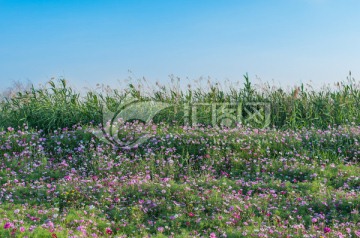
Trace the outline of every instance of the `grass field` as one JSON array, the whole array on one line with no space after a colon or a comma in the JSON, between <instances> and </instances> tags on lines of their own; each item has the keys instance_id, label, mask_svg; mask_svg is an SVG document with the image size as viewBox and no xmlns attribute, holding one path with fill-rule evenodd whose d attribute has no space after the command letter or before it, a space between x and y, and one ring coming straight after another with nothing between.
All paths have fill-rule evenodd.
<instances>
[{"instance_id":1,"label":"grass field","mask_svg":"<svg viewBox=\"0 0 360 238\"><path fill-rule=\"evenodd\" d=\"M255 89L246 75L243 88L223 90L217 85L180 91L176 88L159 86L154 90L146 93L137 86L131 85L124 91L91 92L81 95L66 85L66 81L55 82L51 81L48 87L21 92L1 102L0 133L0 237L279 237L360 237L360 143L360 88L351 78L345 83L340 83L336 89L310 90L301 86L287 92L281 89ZM156 115L150 124L143 126L135 122L119 125L117 134L130 141L138 132L147 131L152 137L135 148L121 148L105 142L89 131L102 122L102 110L104 106L113 111L125 100L127 94L140 101L151 100L169 103L175 105ZM196 113L205 117L204 126L184 126L184 111L181 106L190 100L197 103L265 102L270 104L270 125L265 128L259 128L251 122L229 128L209 126L208 110L200 107Z\"/></svg>"}]
</instances>

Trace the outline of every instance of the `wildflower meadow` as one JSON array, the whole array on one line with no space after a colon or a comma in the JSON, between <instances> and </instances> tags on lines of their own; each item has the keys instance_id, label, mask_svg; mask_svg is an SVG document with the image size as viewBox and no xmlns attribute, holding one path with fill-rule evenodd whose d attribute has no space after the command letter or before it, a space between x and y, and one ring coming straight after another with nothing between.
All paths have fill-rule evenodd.
<instances>
[{"instance_id":1,"label":"wildflower meadow","mask_svg":"<svg viewBox=\"0 0 360 238\"><path fill-rule=\"evenodd\" d=\"M287 91L283 89L270 87L256 88L245 74L245 83L239 88L234 87L222 88L218 85L210 84L204 88L180 89L158 85L150 91L132 83L124 90L89 91L83 95L68 86L65 80L51 81L43 87L32 87L4 98L0 105L0 237L236 237L360 237L360 109L360 88L352 78L331 88L313 90L303 85ZM102 119L105 107L112 112L130 96L139 101L149 101L168 103L169 107L160 111L146 123L136 120L119 123L111 136L115 136L125 144L147 132L148 138L135 146L119 146L91 132L105 126ZM212 125L214 114L221 103L225 105L242 104L231 111L240 110L241 117L232 117L229 113L225 124ZM267 111L259 107L245 107L255 102L267 103ZM190 100L197 109L184 107ZM261 120L269 116L268 125L261 124ZM198 120L196 125L191 123L196 113ZM206 105L216 105L209 110Z\"/></svg>"}]
</instances>

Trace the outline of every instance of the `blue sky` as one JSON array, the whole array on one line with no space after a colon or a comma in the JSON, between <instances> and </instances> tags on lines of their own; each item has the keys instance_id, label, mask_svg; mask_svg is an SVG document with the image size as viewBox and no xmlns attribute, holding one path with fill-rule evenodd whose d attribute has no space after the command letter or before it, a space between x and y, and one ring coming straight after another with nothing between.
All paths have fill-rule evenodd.
<instances>
[{"instance_id":1,"label":"blue sky","mask_svg":"<svg viewBox=\"0 0 360 238\"><path fill-rule=\"evenodd\" d=\"M78 88L86 86L94 87L98 82L115 86L129 77L136 78L144 77L151 83L158 81L166 84L171 74L180 77L185 84L201 77L210 77L215 81L223 82L227 79L234 82L243 80L242 75L248 72L251 79L260 78L262 82L269 82L284 86L311 82L315 86L345 80L350 69L355 79L360 79L360 0L228 0L224 1L216 0L98 0L48 0L38 1L0 0L0 89L4 89L12 85L12 81L30 81L35 84L44 83L51 78L65 77L73 85Z\"/></svg>"}]
</instances>

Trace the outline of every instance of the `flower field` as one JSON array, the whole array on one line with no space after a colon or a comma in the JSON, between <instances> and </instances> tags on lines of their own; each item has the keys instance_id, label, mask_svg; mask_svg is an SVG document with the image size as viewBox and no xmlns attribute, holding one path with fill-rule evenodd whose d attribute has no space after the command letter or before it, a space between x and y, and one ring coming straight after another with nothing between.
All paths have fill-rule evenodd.
<instances>
[{"instance_id":1,"label":"flower field","mask_svg":"<svg viewBox=\"0 0 360 238\"><path fill-rule=\"evenodd\" d=\"M360 237L360 110L360 86L354 82L338 84L337 90L312 91L301 86L287 93L281 89L266 91L255 90L246 76L244 88L237 91L232 88L227 92L221 91L219 87L211 86L208 91L198 88L185 92L160 86L149 97L132 84L123 92L115 90L101 94L90 92L82 96L69 87L64 80L58 85L51 81L48 88L32 89L12 95L0 102L0 237L224 237ZM263 130L248 124L239 124L233 127L191 126L176 120L186 116L178 107L159 113L149 124L142 124L135 121L119 124L117 134L127 141L146 131L150 138L136 147L117 147L103 140L91 131L101 122L102 102L109 108L124 100L127 94L139 100L155 100L181 106L190 99L200 103L267 102L271 107L270 125ZM204 115L208 112L199 107L197 113Z\"/></svg>"},{"instance_id":2,"label":"flower field","mask_svg":"<svg viewBox=\"0 0 360 238\"><path fill-rule=\"evenodd\" d=\"M185 127L168 127L164 125L153 130L154 136L137 149L119 150L102 142L79 126L47 134L26 128L15 129L10 127L1 132L0 197L0 237L322 237L360 237L360 190L359 143L360 127L348 126L320 130L313 128L300 130L248 129L241 127L230 129L221 129Z\"/></svg>"}]
</instances>

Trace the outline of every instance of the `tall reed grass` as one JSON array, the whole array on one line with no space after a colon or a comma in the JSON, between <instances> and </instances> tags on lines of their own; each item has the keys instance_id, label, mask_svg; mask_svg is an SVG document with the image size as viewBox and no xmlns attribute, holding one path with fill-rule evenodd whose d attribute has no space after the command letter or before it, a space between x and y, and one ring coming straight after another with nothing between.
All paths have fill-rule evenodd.
<instances>
[{"instance_id":1,"label":"tall reed grass","mask_svg":"<svg viewBox=\"0 0 360 238\"><path fill-rule=\"evenodd\" d=\"M353 123L360 124L360 89L359 85L350 75L347 81L338 83L335 88L323 87L320 91L302 85L287 91L281 88L270 87L268 84L261 88L253 86L248 75L244 75L244 82L243 87L228 86L225 90L220 84L208 82L207 87L198 87L194 88L190 86L184 90L179 89L179 79L168 86L164 86L157 83L155 87L147 88L140 84L129 84L128 88L121 90L114 89L105 91L91 90L82 95L70 87L64 79L50 81L45 87L39 88L32 87L28 90L21 91L14 95L5 97L0 103L0 127L21 127L25 124L31 128L35 128L50 132L62 128L71 127L78 124L85 125L97 125L102 122L102 111L105 106L114 112L128 94L139 100L155 100L170 103L174 106L157 115L153 120L160 121L182 123L184 114L182 104L189 102L213 103L232 102L268 102L271 106L271 120L270 127L275 127L280 129L321 128L325 128L329 126Z\"/></svg>"}]
</instances>

